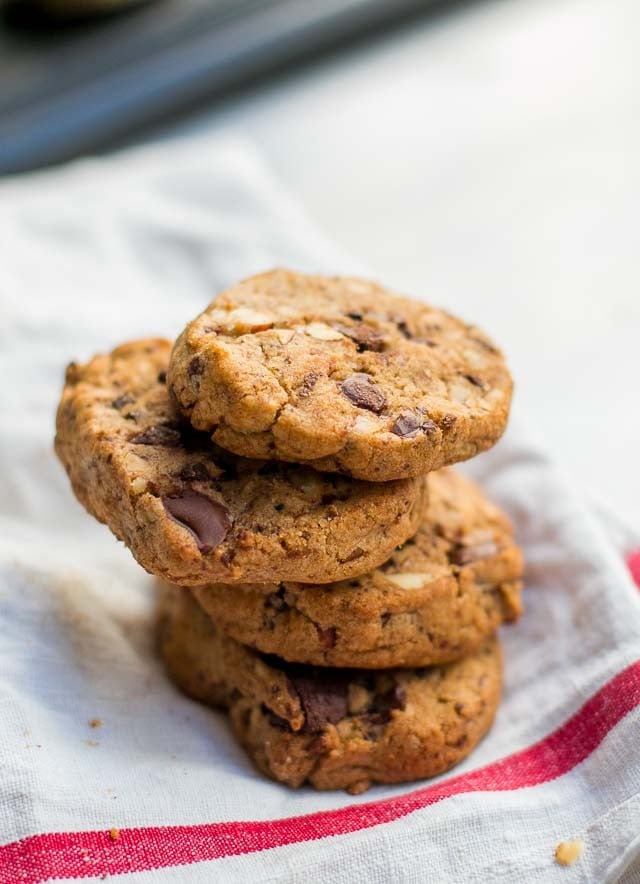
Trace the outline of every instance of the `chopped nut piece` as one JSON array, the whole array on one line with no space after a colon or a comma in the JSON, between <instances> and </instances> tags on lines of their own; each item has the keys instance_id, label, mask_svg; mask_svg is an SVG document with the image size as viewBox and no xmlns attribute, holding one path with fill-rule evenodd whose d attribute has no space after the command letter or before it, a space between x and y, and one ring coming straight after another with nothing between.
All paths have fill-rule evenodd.
<instances>
[{"instance_id":1,"label":"chopped nut piece","mask_svg":"<svg viewBox=\"0 0 640 884\"><path fill-rule=\"evenodd\" d=\"M469 388L459 383L454 383L449 386L449 396L455 401L461 404L465 404L470 396Z\"/></svg>"},{"instance_id":2,"label":"chopped nut piece","mask_svg":"<svg viewBox=\"0 0 640 884\"><path fill-rule=\"evenodd\" d=\"M400 573L396 574L385 574L386 579L403 589L420 589L431 579L429 574L423 573Z\"/></svg>"},{"instance_id":3,"label":"chopped nut piece","mask_svg":"<svg viewBox=\"0 0 640 884\"><path fill-rule=\"evenodd\" d=\"M272 327L273 323L270 317L245 307L239 307L228 311L222 310L215 310L210 313L208 318L210 323L228 333L240 335L248 333L261 331Z\"/></svg>"},{"instance_id":4,"label":"chopped nut piece","mask_svg":"<svg viewBox=\"0 0 640 884\"><path fill-rule=\"evenodd\" d=\"M130 489L133 494L138 495L144 493L147 489L147 482L144 478L140 477L136 477L131 481L130 485Z\"/></svg>"},{"instance_id":5,"label":"chopped nut piece","mask_svg":"<svg viewBox=\"0 0 640 884\"><path fill-rule=\"evenodd\" d=\"M308 335L318 340L335 341L343 339L344 335L340 332L323 323L317 322L312 322L304 328L304 332Z\"/></svg>"},{"instance_id":6,"label":"chopped nut piece","mask_svg":"<svg viewBox=\"0 0 640 884\"><path fill-rule=\"evenodd\" d=\"M584 845L580 838L568 841L559 843L556 848L555 853L555 859L558 864L565 866L573 866L580 858L584 849Z\"/></svg>"},{"instance_id":7,"label":"chopped nut piece","mask_svg":"<svg viewBox=\"0 0 640 884\"><path fill-rule=\"evenodd\" d=\"M371 698L369 693L366 688L355 683L350 683L348 690L348 710L351 715L357 715L363 712L368 708Z\"/></svg>"}]
</instances>

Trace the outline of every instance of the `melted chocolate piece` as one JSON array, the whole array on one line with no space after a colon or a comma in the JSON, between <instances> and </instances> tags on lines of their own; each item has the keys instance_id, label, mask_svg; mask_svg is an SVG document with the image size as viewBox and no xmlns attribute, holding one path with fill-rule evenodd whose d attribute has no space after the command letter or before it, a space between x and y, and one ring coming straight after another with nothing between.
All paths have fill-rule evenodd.
<instances>
[{"instance_id":1,"label":"melted chocolate piece","mask_svg":"<svg viewBox=\"0 0 640 884\"><path fill-rule=\"evenodd\" d=\"M327 677L292 677L292 683L299 696L305 715L305 731L313 733L317 733L323 730L327 724L335 724L348 715L348 684L346 680Z\"/></svg>"},{"instance_id":2,"label":"melted chocolate piece","mask_svg":"<svg viewBox=\"0 0 640 884\"><path fill-rule=\"evenodd\" d=\"M130 440L132 444L139 445L145 445L169 447L179 447L181 443L181 436L178 430L172 427L165 425L159 425L150 427L136 435Z\"/></svg>"},{"instance_id":3,"label":"melted chocolate piece","mask_svg":"<svg viewBox=\"0 0 640 884\"><path fill-rule=\"evenodd\" d=\"M420 430L428 435L434 432L437 428L436 424L431 420L423 417L407 410L400 413L396 419L391 429L391 432L401 437L408 438L414 437Z\"/></svg>"},{"instance_id":4,"label":"melted chocolate piece","mask_svg":"<svg viewBox=\"0 0 640 884\"><path fill-rule=\"evenodd\" d=\"M355 342L359 353L368 350L379 352L384 347L384 337L382 333L371 327L365 324L359 324L355 326L348 326L341 324L335 324L334 328L341 333Z\"/></svg>"},{"instance_id":5,"label":"melted chocolate piece","mask_svg":"<svg viewBox=\"0 0 640 884\"><path fill-rule=\"evenodd\" d=\"M376 385L368 374L361 373L352 376L348 378L340 384L340 391L356 406L371 411L377 414L381 413L386 406L387 402L386 397L382 390Z\"/></svg>"},{"instance_id":6,"label":"melted chocolate piece","mask_svg":"<svg viewBox=\"0 0 640 884\"><path fill-rule=\"evenodd\" d=\"M219 545L225 538L231 525L228 512L224 506L199 493L188 490L178 495L163 496L162 501L166 511L171 519L183 527L187 528L193 535L201 552L208 552Z\"/></svg>"},{"instance_id":7,"label":"melted chocolate piece","mask_svg":"<svg viewBox=\"0 0 640 884\"><path fill-rule=\"evenodd\" d=\"M420 428L421 420L416 414L410 411L403 411L396 419L390 431L398 436L405 437L415 436L418 432Z\"/></svg>"},{"instance_id":8,"label":"melted chocolate piece","mask_svg":"<svg viewBox=\"0 0 640 884\"><path fill-rule=\"evenodd\" d=\"M200 377L204 372L205 368L205 364L204 360L201 356L197 355L190 360L187 370L189 378Z\"/></svg>"}]
</instances>

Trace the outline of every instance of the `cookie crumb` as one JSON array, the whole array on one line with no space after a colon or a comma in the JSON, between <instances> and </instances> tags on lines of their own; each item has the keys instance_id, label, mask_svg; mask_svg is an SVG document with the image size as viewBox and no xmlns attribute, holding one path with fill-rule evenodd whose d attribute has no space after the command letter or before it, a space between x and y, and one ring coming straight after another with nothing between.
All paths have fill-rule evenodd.
<instances>
[{"instance_id":1,"label":"cookie crumb","mask_svg":"<svg viewBox=\"0 0 640 884\"><path fill-rule=\"evenodd\" d=\"M117 827L112 827L109 831L109 836L112 841L116 841L119 840L120 836L120 831Z\"/></svg>"},{"instance_id":2,"label":"cookie crumb","mask_svg":"<svg viewBox=\"0 0 640 884\"><path fill-rule=\"evenodd\" d=\"M102 725L102 721L101 719L96 717L97 718L92 718L89 722L89 726L94 729L100 728Z\"/></svg>"},{"instance_id":3,"label":"cookie crumb","mask_svg":"<svg viewBox=\"0 0 640 884\"><path fill-rule=\"evenodd\" d=\"M557 863L564 866L572 866L579 860L583 852L584 846L583 842L578 839L562 842L557 845L554 856Z\"/></svg>"},{"instance_id":4,"label":"cookie crumb","mask_svg":"<svg viewBox=\"0 0 640 884\"><path fill-rule=\"evenodd\" d=\"M86 744L87 746L92 747L96 747L100 745L98 741L88 740L87 739Z\"/></svg>"}]
</instances>

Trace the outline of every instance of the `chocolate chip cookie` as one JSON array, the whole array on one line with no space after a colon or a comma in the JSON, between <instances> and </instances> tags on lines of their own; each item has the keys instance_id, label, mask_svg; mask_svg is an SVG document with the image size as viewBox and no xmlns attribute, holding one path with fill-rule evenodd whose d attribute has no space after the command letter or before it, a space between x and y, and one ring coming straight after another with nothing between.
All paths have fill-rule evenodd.
<instances>
[{"instance_id":1,"label":"chocolate chip cookie","mask_svg":"<svg viewBox=\"0 0 640 884\"><path fill-rule=\"evenodd\" d=\"M274 657L265 657L223 635L197 604L188 589L168 588L161 603L160 649L174 680L190 695L203 702L226 707L237 736L258 767L269 776L296 788L307 781L317 789L344 789L358 794L374 783L397 783L441 774L467 756L491 726L499 700L501 685L501 655L498 641L492 638L473 655L455 663L420 669L393 670L323 669L286 663Z\"/></svg>"},{"instance_id":2,"label":"chocolate chip cookie","mask_svg":"<svg viewBox=\"0 0 640 884\"><path fill-rule=\"evenodd\" d=\"M165 384L171 343L164 340L144 340L120 346L110 354L98 356L85 365L70 365L57 417L56 450L69 475L74 490L82 505L128 546L143 568L172 582L185 585L219 582L299 580L309 582L327 582L343 579L380 564L417 529L426 498L426 482L420 478L381 485L321 474L302 466L245 460L220 449L208 437L180 421Z\"/></svg>"},{"instance_id":3,"label":"chocolate chip cookie","mask_svg":"<svg viewBox=\"0 0 640 884\"><path fill-rule=\"evenodd\" d=\"M418 475L470 457L492 446L505 430L513 385L501 353L483 333L434 307L392 294L374 283L359 279L310 276L280 269L248 279L219 295L200 316L190 323L174 345L168 381L184 414L198 430L210 432L216 444L244 456L312 464L317 470L341 472L365 480L386 481Z\"/></svg>"},{"instance_id":4,"label":"chocolate chip cookie","mask_svg":"<svg viewBox=\"0 0 640 884\"><path fill-rule=\"evenodd\" d=\"M432 473L429 478L429 503L417 534L396 550L387 562L362 576L328 585L311 585L287 581L279 584L242 584L229 587L221 583L193 588L197 599L224 632L240 642L291 661L330 666L375 668L423 666L455 660L473 653L504 622L516 621L521 611L522 556L507 519L472 481L449 469Z\"/></svg>"}]
</instances>

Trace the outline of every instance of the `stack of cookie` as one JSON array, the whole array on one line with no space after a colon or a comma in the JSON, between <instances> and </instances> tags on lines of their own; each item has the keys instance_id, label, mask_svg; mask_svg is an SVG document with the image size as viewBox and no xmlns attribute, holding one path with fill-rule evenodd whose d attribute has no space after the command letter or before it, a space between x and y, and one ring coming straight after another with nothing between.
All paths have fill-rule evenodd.
<instances>
[{"instance_id":1,"label":"stack of cookie","mask_svg":"<svg viewBox=\"0 0 640 884\"><path fill-rule=\"evenodd\" d=\"M161 339L129 343L82 366L71 364L58 413L56 448L81 503L125 542L144 569L162 578L160 645L171 675L191 696L227 710L237 736L262 771L288 784L363 791L374 782L394 783L439 774L467 755L491 726L500 696L501 658L496 629L519 616L522 560L507 519L470 480L445 467L490 447L505 429L512 385L500 351L478 330L441 311L392 294L364 280L307 276L281 270L250 278L222 294L172 344Z\"/></svg>"}]
</instances>

